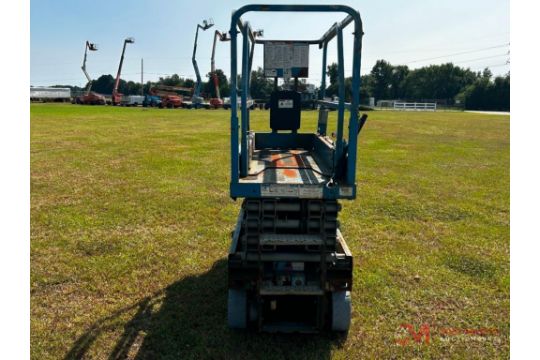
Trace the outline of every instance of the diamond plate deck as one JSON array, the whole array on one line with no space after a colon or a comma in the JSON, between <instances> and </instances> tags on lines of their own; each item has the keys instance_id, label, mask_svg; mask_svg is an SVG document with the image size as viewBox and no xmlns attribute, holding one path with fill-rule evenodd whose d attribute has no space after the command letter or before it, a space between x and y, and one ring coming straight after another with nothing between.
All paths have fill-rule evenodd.
<instances>
[{"instance_id":1,"label":"diamond plate deck","mask_svg":"<svg viewBox=\"0 0 540 360\"><path fill-rule=\"evenodd\" d=\"M255 150L249 168L249 175L245 178L240 179L240 183L256 183L287 184L320 185L328 182L330 177L326 175L310 152L306 150Z\"/></svg>"}]
</instances>

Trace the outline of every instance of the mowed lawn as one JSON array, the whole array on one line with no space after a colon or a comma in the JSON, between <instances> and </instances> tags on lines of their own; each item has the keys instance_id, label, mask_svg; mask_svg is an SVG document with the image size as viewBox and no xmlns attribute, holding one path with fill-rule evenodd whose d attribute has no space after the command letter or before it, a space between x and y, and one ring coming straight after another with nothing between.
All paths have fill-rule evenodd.
<instances>
[{"instance_id":1,"label":"mowed lawn","mask_svg":"<svg viewBox=\"0 0 540 360\"><path fill-rule=\"evenodd\" d=\"M33 359L90 358L185 359L374 358L509 358L509 117L455 112L420 113L400 112L371 112L359 142L358 175L358 199L342 203L341 228L355 258L352 325L347 337L332 335L276 335L233 332L226 327L227 290L226 254L241 202L229 199L229 113L222 110L170 110L39 104L31 106L31 353ZM252 111L252 122L257 129L268 129L268 111ZM316 112L303 113L303 131L315 130Z\"/></svg>"}]
</instances>

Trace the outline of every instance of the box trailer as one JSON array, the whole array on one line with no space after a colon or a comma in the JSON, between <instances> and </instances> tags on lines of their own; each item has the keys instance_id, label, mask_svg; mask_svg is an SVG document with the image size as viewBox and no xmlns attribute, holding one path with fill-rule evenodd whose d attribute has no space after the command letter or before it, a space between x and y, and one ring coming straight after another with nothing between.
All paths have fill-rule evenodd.
<instances>
[{"instance_id":1,"label":"box trailer","mask_svg":"<svg viewBox=\"0 0 540 360\"><path fill-rule=\"evenodd\" d=\"M71 88L41 87L30 87L30 101L55 102L69 102L71 99Z\"/></svg>"}]
</instances>

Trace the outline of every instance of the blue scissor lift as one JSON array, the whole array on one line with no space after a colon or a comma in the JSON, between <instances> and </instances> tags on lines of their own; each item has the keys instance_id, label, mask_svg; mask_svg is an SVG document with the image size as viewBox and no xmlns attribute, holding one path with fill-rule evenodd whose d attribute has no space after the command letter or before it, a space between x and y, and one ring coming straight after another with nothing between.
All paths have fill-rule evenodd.
<instances>
[{"instance_id":1,"label":"blue scissor lift","mask_svg":"<svg viewBox=\"0 0 540 360\"><path fill-rule=\"evenodd\" d=\"M228 323L231 328L248 328L261 331L288 332L347 331L350 325L353 258L339 229L338 214L340 210L339 199L354 199L356 195L356 181L357 137L367 117L358 117L362 26L359 12L347 6L333 5L247 5L234 12L231 21L231 173L230 194L233 199L244 198L228 257ZM249 23L242 21L241 16L248 12L342 12L347 16L332 26L319 40L283 40L275 41L256 38ZM322 49L323 60L318 123L315 133L300 133L301 100L295 86L290 90L277 90L277 77L292 78L297 85L298 77L307 77L307 69L296 67L292 58L314 45ZM253 55L256 44L265 45L265 75L274 78L275 89L271 96L269 132L254 132L250 130L250 114L247 104ZM328 43L337 39L337 50L339 102L324 101ZM352 101L345 104L343 31L352 22L354 39L352 69ZM282 46L293 55L283 69L267 69L267 56L277 57L284 54L274 46ZM337 109L337 131L334 138L326 136L329 109ZM237 49L242 45L241 80L237 85ZM349 114L347 141L344 136L344 122L346 110ZM237 96L241 96L239 118Z\"/></svg>"}]
</instances>

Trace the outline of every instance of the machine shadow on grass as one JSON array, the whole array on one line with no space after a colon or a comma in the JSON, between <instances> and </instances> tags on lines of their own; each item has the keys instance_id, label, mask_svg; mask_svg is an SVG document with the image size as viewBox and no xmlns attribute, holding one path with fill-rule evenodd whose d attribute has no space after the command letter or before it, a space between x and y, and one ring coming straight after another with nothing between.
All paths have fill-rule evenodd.
<instances>
[{"instance_id":1,"label":"machine shadow on grass","mask_svg":"<svg viewBox=\"0 0 540 360\"><path fill-rule=\"evenodd\" d=\"M323 359L330 358L332 348L341 346L346 338L333 334L306 335L296 334L261 334L246 332L237 332L229 329L226 324L227 310L227 260L221 259L215 263L209 271L200 275L187 277L172 284L151 296L117 311L93 324L72 346L64 359L80 359L98 352L100 358L119 359L129 358L140 359L153 359L172 358L176 359L195 358L292 358ZM122 333L110 349L104 350L100 344L106 343L108 336L116 336L120 327Z\"/></svg>"}]
</instances>

